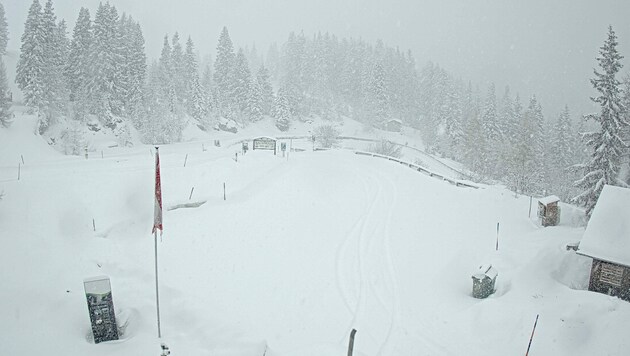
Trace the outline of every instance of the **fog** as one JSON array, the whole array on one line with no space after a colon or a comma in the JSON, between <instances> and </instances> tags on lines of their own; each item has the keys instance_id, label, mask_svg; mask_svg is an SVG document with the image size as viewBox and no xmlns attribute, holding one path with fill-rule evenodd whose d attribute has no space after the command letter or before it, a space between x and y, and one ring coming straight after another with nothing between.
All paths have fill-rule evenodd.
<instances>
[{"instance_id":1,"label":"fog","mask_svg":"<svg viewBox=\"0 0 630 356\"><path fill-rule=\"evenodd\" d=\"M371 42L379 38L389 45L412 51L420 69L427 61L436 62L454 75L479 86L483 94L490 82L496 83L498 98L507 84L524 99L535 94L543 106L547 119L555 119L566 103L574 115L597 110L588 99L594 92L589 81L597 64L598 49L604 42L608 25L612 25L619 38L619 52L630 57L630 27L626 24L630 16L630 2L623 0L582 1L560 0L549 1L483 0L474 1L456 0L392 0L388 1L328 0L307 1L291 0L112 0L119 13L126 12L140 22L145 36L148 58L155 58L159 55L164 35L178 31L182 39L191 36L202 56L214 55L218 36L222 27L226 25L236 46L256 46L264 55L272 42L283 43L291 31L303 31L307 37L319 31L332 33L340 37L360 37ZM10 32L8 74L11 80L14 76L13 69L27 12L31 0L4 0L4 4ZM67 20L70 36L81 6L88 7L93 19L99 0L55 0L54 5L57 17ZM626 67L621 71L627 74L629 65L625 59Z\"/></svg>"}]
</instances>

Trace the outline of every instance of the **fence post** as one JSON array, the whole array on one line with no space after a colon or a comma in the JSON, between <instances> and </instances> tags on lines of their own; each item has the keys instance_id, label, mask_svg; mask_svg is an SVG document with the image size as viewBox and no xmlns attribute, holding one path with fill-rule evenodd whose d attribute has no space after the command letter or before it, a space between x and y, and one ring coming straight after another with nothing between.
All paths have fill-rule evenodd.
<instances>
[{"instance_id":1,"label":"fence post","mask_svg":"<svg viewBox=\"0 0 630 356\"><path fill-rule=\"evenodd\" d=\"M349 344L348 349L348 356L352 356L353 352L354 343L355 335L357 331L356 329L352 329L350 336Z\"/></svg>"}]
</instances>

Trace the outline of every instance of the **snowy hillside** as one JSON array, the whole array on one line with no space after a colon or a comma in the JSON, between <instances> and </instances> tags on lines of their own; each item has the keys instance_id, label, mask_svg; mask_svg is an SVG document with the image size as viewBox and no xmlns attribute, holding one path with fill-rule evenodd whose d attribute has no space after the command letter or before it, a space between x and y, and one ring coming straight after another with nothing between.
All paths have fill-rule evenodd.
<instances>
[{"instance_id":1,"label":"snowy hillside","mask_svg":"<svg viewBox=\"0 0 630 356\"><path fill-rule=\"evenodd\" d=\"M349 332L357 328L355 355L524 355L537 313L540 317L529 355L626 355L630 342L623 335L630 313L630 303L586 290L591 260L566 250L566 244L581 240L580 213L563 204L561 226L544 228L537 225L535 207L528 218L530 197L517 196L501 187L461 188L387 160L358 155L348 148L314 152L309 142L296 140L295 146L305 149L283 158L268 151L251 151L234 159L240 140L271 134L262 124L237 134L217 133L222 147L215 147L207 137L188 137L193 141L160 147L165 230L159 246L162 340L157 340L152 226L154 163L150 145L127 148L92 147L89 157L60 155L32 132L36 120L19 114L11 128L0 131L0 190L5 192L0 204L0 316L0 342L6 355L160 355L160 341L169 345L173 355L259 356L320 355L346 355ZM82 280L99 275L110 276L118 323L125 326L121 341L93 344ZM496 293L485 299L472 298L472 275L480 264L492 264L498 272ZM343 134L361 136L360 128L345 121ZM176 208L190 202L206 202L197 208ZM308 135L308 128L299 126L293 134ZM411 162L419 158L408 152L402 157ZM495 250L499 222L499 251Z\"/></svg>"}]
</instances>

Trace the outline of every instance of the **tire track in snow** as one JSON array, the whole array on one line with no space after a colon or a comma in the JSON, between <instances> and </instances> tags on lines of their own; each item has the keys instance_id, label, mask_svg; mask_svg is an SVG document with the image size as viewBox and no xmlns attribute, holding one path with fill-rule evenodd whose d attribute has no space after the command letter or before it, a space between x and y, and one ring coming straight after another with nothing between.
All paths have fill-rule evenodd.
<instances>
[{"instance_id":1,"label":"tire track in snow","mask_svg":"<svg viewBox=\"0 0 630 356\"><path fill-rule=\"evenodd\" d=\"M371 341L379 356L387 353L390 340L400 319L399 315L400 309L397 280L390 247L390 227L394 212L392 208L396 205L398 190L394 182L387 176L373 171L369 174L359 176L359 180L362 182L365 194L371 194L370 202L354 225L347 237L337 251L337 282L339 290L352 316L348 330L359 327L367 339ZM352 283L355 279L359 289L354 291L354 298L348 296L346 284ZM355 251L349 250L352 245L356 247ZM348 270L349 264L357 267Z\"/></svg>"},{"instance_id":2,"label":"tire track in snow","mask_svg":"<svg viewBox=\"0 0 630 356\"><path fill-rule=\"evenodd\" d=\"M353 271L353 275L359 275L358 288L354 294L358 294L353 302L351 296L353 293L347 291L347 285L351 283L348 278L343 274L344 269L342 264L350 259L355 260L349 254L348 250L353 241L360 237L360 233L363 229L366 222L366 217L369 211L376 202L378 196L373 196L370 201L363 210L359 217L354 224L347 236L337 250L336 257L336 272L337 276L336 281L339 292L349 312L354 316L356 313L356 307L361 296L362 283L361 272L361 262L359 254L356 258L357 270ZM363 177L357 176L362 183L364 195L369 197L369 185Z\"/></svg>"}]
</instances>

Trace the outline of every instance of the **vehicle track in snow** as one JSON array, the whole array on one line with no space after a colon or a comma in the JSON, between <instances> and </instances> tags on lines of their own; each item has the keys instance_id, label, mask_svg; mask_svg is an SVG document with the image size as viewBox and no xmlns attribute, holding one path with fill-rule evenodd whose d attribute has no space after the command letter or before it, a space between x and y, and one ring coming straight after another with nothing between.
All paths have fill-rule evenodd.
<instances>
[{"instance_id":1,"label":"vehicle track in snow","mask_svg":"<svg viewBox=\"0 0 630 356\"><path fill-rule=\"evenodd\" d=\"M361 182L368 202L345 239L340 245L337 251L337 283L339 291L352 317L349 323L348 329L357 328L361 333L361 343L367 345L367 349L374 350L376 355L391 355L390 340L400 320L400 307L397 277L391 253L390 229L398 194L397 186L389 177L369 168L369 172L359 172L356 179Z\"/></svg>"}]
</instances>

